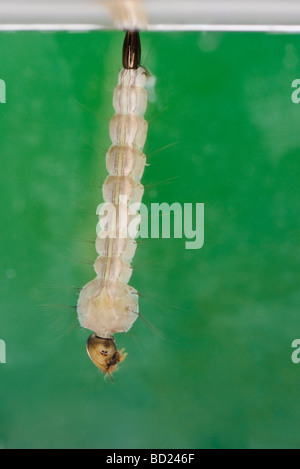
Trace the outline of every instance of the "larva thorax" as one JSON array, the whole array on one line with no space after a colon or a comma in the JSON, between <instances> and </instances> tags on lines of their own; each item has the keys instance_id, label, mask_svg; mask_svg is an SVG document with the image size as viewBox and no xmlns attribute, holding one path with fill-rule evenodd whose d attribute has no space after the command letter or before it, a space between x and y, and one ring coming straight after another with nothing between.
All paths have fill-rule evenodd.
<instances>
[{"instance_id":1,"label":"larva thorax","mask_svg":"<svg viewBox=\"0 0 300 469\"><path fill-rule=\"evenodd\" d=\"M127 235L120 236L119 229L125 219L128 224L132 217L129 207L132 203L141 204L144 189L140 181L143 174L146 162L146 158L142 151L146 140L148 125L143 116L147 106L147 92L145 88L149 75L144 67L137 66L137 68L122 69L119 74L118 84L114 91L113 102L115 113L110 122L110 135L112 144L106 155L106 166L109 174L103 185L103 197L105 204L110 204L115 210L115 219L109 222L108 231L105 236L99 232L96 241L96 248L98 257L93 265L97 276L81 290L78 302L78 317L82 326L94 331L94 335L90 337L87 344L89 356L99 369L109 374L125 356L116 349L113 334L117 332L127 332L138 317L138 295L136 290L128 285L132 272L131 263L136 247L136 241ZM105 352L102 348L103 341L105 341Z\"/></svg>"}]
</instances>

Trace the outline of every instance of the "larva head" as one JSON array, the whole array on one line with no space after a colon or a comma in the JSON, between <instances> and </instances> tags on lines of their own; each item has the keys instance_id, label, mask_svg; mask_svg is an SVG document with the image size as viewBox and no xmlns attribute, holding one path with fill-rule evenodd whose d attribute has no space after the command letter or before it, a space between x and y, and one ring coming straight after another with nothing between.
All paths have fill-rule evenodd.
<instances>
[{"instance_id":1,"label":"larva head","mask_svg":"<svg viewBox=\"0 0 300 469\"><path fill-rule=\"evenodd\" d=\"M88 338L87 345L87 351L89 356L93 362L101 371L110 376L112 372L116 369L117 365L124 360L127 354L123 353L124 349L118 351L115 343L114 339L106 338L101 338L93 334Z\"/></svg>"}]
</instances>

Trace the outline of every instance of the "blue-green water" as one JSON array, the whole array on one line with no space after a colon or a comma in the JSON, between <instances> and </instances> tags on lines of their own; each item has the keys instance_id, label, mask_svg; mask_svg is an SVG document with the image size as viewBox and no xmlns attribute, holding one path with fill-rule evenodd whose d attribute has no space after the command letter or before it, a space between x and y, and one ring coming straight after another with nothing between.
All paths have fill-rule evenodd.
<instances>
[{"instance_id":1,"label":"blue-green water","mask_svg":"<svg viewBox=\"0 0 300 469\"><path fill-rule=\"evenodd\" d=\"M118 344L130 354L115 375L114 384L108 383L90 361L84 347L89 332L79 328L74 307L77 297L76 290L93 278L94 244L96 220L95 211L101 199L101 185L106 176L104 153L110 144L108 126L113 113L112 96L121 64L122 33L97 32L84 34L52 33L1 33L0 78L6 81L7 103L0 105L1 142L0 339L6 340L7 364L0 364L0 446L9 448L300 448L299 417L300 366L291 362L291 342L300 336L299 286L300 192L300 105L293 104L291 82L300 76L300 37L286 35L199 33L142 34L143 62L157 78L155 102L149 104L147 115L150 125L145 150L151 164L144 173L145 202L205 202L205 246L197 251L185 250L185 240L152 239L140 241L134 262L134 274L130 283L141 293L140 312L154 327L139 319L129 333L118 335Z\"/></svg>"}]
</instances>

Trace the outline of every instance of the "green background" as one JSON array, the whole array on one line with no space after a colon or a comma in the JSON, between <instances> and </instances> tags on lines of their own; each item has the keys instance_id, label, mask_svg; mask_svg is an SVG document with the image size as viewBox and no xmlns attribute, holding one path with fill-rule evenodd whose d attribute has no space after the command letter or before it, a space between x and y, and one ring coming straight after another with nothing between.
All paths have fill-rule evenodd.
<instances>
[{"instance_id":1,"label":"green background","mask_svg":"<svg viewBox=\"0 0 300 469\"><path fill-rule=\"evenodd\" d=\"M129 333L116 336L119 347L125 347L129 356L115 374L114 384L107 382L86 356L85 344L89 331L79 328L75 308L78 289L94 277L96 208L102 200L101 185L106 177L105 153L110 144L108 126L113 113L112 95L120 68L123 32L59 33L19 33L0 34L0 77L7 85L7 103L0 105L1 153L0 308L0 337L7 345L7 363L0 365L0 447L5 448L300 448L299 407L300 365L291 363L292 341L300 337L299 288L300 188L300 105L293 104L291 82L300 76L300 37L287 35L202 33L142 33L143 63L157 77L155 101L149 104L146 116L150 124L145 151L150 160L142 181L146 187L144 202L205 202L205 246L199 250L185 250L185 239L142 239L133 262L134 273L130 283L140 291L140 312L152 326L139 319Z\"/></svg>"}]
</instances>

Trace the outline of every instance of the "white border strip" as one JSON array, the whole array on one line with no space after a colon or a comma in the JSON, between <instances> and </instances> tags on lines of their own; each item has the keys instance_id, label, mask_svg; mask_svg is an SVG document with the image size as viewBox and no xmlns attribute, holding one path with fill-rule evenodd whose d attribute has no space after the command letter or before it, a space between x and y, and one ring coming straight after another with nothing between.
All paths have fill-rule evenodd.
<instances>
[{"instance_id":1,"label":"white border strip","mask_svg":"<svg viewBox=\"0 0 300 469\"><path fill-rule=\"evenodd\" d=\"M149 25L143 30L156 32L160 31L173 32L195 31L236 32L256 32L283 33L296 34L300 33L300 25L231 25L193 24L189 25L185 24L158 24L156 25ZM58 31L85 32L99 30L109 30L113 29L103 25L93 24L0 24L0 31L12 32L15 31Z\"/></svg>"}]
</instances>

